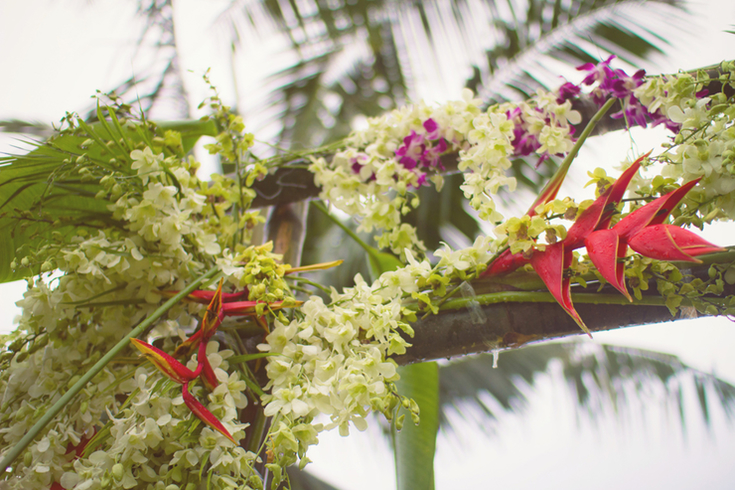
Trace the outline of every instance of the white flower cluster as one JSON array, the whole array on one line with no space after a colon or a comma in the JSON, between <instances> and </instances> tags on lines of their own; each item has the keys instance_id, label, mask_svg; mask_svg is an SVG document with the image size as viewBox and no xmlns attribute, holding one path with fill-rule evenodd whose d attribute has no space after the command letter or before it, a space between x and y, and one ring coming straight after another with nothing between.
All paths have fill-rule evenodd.
<instances>
[{"instance_id":1,"label":"white flower cluster","mask_svg":"<svg viewBox=\"0 0 735 490\"><path fill-rule=\"evenodd\" d=\"M708 80L702 75L679 74L673 76L652 78L636 89L635 94L651 113L660 110L672 121L680 126L679 133L673 137L668 150L657 158L666 164L661 171L662 176L687 182L698 178L702 179L687 198L698 202L700 213L709 221L716 218L735 219L735 106L727 102L727 97L723 92L710 94L701 90ZM722 63L721 68L723 80L735 78L735 66L731 63ZM651 180L637 181L639 188L651 187ZM724 85L734 87L735 83L724 81Z\"/></svg>"},{"instance_id":2,"label":"white flower cluster","mask_svg":"<svg viewBox=\"0 0 735 490\"><path fill-rule=\"evenodd\" d=\"M206 212L199 182L181 160L169 159L165 169L176 177L177 186L169 185L169 176L162 167L163 157L145 149L131 152L141 181L147 181L142 191L128 178L124 189L111 178L106 180L109 189L97 197L111 199L110 209L119 226L103 229L91 235L83 231L66 243L48 245L48 258L63 275L49 284L40 280L32 281L20 305L23 311L15 338L18 348L8 367L0 373L0 437L6 450L19 442L41 415L120 339L161 303L160 289L179 290L204 271L204 263L211 263L222 248L215 230L207 228L191 217ZM231 488L244 485L251 475L254 455L220 442L223 436L206 428L187 446L174 436L199 424L179 398L152 395L151 386L162 383L160 373L146 378L138 370L135 386L130 386L131 367L114 363L107 366L56 418L43 438L34 442L13 465L13 476L3 484L18 489L78 488L160 488L163 480L179 485L195 456L188 454L171 462L174 451L188 451L196 445L196 457L218 467L215 488ZM209 346L209 359L222 383L209 397L209 408L233 433L241 429L235 409L245 405L244 382L222 370L227 351L217 353L215 342ZM195 304L179 304L156 326L154 333L171 335L192 325L203 306ZM77 458L77 452L107 420L110 432L90 456ZM139 390L130 407L117 414L118 398L128 396L133 389Z\"/></svg>"},{"instance_id":3,"label":"white flower cluster","mask_svg":"<svg viewBox=\"0 0 735 490\"><path fill-rule=\"evenodd\" d=\"M340 293L333 291L331 305L325 305L320 297L312 297L300 308L303 318L287 323L275 321L275 327L266 338L267 343L259 346L261 350L280 355L269 357L267 369L269 394L263 397L266 415L275 416L279 427L278 434L271 438L271 450L278 462L293 463L297 454L305 463L304 455L309 444L317 444L316 434L320 431L338 427L341 435L348 435L350 422L361 431L367 427L366 417L372 410L387 413L395 404L390 383L397 380L396 365L392 360L386 360L386 355L403 353L408 345L398 331L413 332L403 320L404 314L401 304L402 289L384 287L379 279L371 287L358 274L355 286ZM310 423L317 414L327 414L330 418L328 425ZM308 437L293 436L293 431L305 433Z\"/></svg>"},{"instance_id":4,"label":"white flower cluster","mask_svg":"<svg viewBox=\"0 0 735 490\"><path fill-rule=\"evenodd\" d=\"M395 362L387 356L404 354L409 345L405 338L414 334L408 322L415 320L415 311L407 308L402 302L409 299L431 302L428 293L435 289L446 287L452 279L463 279L483 271L495 250L491 237L479 237L472 246L463 250L453 251L446 247L436 253L442 260L433 268L427 260L417 261L408 249L405 253L408 264L397 270L384 273L370 285L359 274L355 278L355 286L340 293L333 289L330 304L326 306L320 297L312 297L300 307L301 318L288 323L276 321L274 328L259 349L279 356L269 357L267 369L269 394L264 396L265 414L276 418L278 430L271 437L271 452L280 464L293 464L298 456L304 465L308 460L305 455L309 445L316 444L319 432L337 427L341 435L348 435L351 423L360 431L367 427L366 417L372 411L381 412L390 418L400 399L392 383L398 379ZM329 422L325 424L311 423L318 414L329 416Z\"/></svg>"},{"instance_id":5,"label":"white flower cluster","mask_svg":"<svg viewBox=\"0 0 735 490\"><path fill-rule=\"evenodd\" d=\"M329 164L324 158L314 159L310 169L315 175L315 183L322 188L321 197L339 209L359 219L361 231L383 230L384 234L378 237L380 247L390 246L395 253L402 253L408 244L415 250L423 249L414 236L404 230L399 234L403 240L396 240L402 216L418 205L418 199L411 192L431 179L439 190L443 182L439 160L427 157L428 153L440 147L444 153L458 151L458 169L464 172L465 180L462 190L482 219L492 222L500 221L503 217L496 211L493 197L502 185L514 189L515 179L505 175L511 164L510 157L522 151L519 141L535 143L532 150L541 155L567 153L573 145L570 133L570 123L579 123L580 115L571 109L571 102L558 103L555 94L542 92L525 102L496 105L483 112L480 99L474 99L471 91L465 90L462 99L434 107L421 103L395 110L381 117L369 119L367 129L353 133L347 142L348 148L337 153Z\"/></svg>"},{"instance_id":6,"label":"white flower cluster","mask_svg":"<svg viewBox=\"0 0 735 490\"><path fill-rule=\"evenodd\" d=\"M190 420L194 417L185 405L177 384L167 380L152 366L143 366L136 370L133 377L125 381L122 386L124 392L132 392L124 408L118 413L107 412L108 422L99 433L108 435L102 442L102 447L83 458L76 459L71 470L60 477L62 487L78 490L101 488L141 489L178 488L198 488L202 480L208 477L200 471L205 467L212 474L210 483L216 488L239 488L248 489L261 478L252 469L256 455L232 444L225 436L206 427L197 433L192 433ZM238 422L237 409L248 405L243 393L246 384L234 373L228 377L226 359L233 351L217 351L217 342L211 342L207 350L220 384L209 396L208 408L233 434L242 437L246 426Z\"/></svg>"}]
</instances>

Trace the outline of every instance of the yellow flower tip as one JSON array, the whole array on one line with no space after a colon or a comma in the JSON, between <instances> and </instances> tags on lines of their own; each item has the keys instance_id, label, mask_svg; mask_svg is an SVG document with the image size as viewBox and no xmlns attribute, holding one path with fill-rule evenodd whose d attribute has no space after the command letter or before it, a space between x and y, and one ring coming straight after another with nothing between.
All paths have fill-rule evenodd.
<instances>
[{"instance_id":1,"label":"yellow flower tip","mask_svg":"<svg viewBox=\"0 0 735 490\"><path fill-rule=\"evenodd\" d=\"M333 261L303 266L295 267L289 267L285 272L285 274L290 274L304 272L309 272L319 270L324 270L338 266L342 264L344 260L337 260Z\"/></svg>"},{"instance_id":2,"label":"yellow flower tip","mask_svg":"<svg viewBox=\"0 0 735 490\"><path fill-rule=\"evenodd\" d=\"M133 344L143 355L147 359L158 369L165 375L174 381L180 384L184 384L194 379L197 375L171 356L151 345L139 339L134 338L130 340Z\"/></svg>"}]
</instances>

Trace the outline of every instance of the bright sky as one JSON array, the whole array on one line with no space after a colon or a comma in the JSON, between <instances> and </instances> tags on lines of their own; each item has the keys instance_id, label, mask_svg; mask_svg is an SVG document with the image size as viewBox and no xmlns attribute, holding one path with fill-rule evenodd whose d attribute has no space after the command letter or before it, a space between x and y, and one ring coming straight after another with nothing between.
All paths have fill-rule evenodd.
<instances>
[{"instance_id":1,"label":"bright sky","mask_svg":"<svg viewBox=\"0 0 735 490\"><path fill-rule=\"evenodd\" d=\"M437 464L437 488L487 487L588 489L651 488L689 488L730 489L735 478L735 431L716 414L712 433L704 429L696 416L690 417L688 437L682 440L676 416L657 407L634 407L624 423L617 424L612 413L595 426L583 417L577 421L558 368L538 383L526 415L504 417L493 439L475 435L477 429L465 424L454 439L441 436ZM66 111L86 109L95 90L106 90L119 81L142 71L141 61L133 58L136 29L131 28L135 2L48 0L29 0L22 2L0 2L0 65L4 70L0 82L0 119L18 118L56 123ZM674 354L690 365L735 383L735 326L727 319L708 318L595 334L595 341L646 348ZM391 488L394 483L391 468L392 459L383 440L375 434L344 439L329 433L311 455L313 471L346 489ZM212 3L181 0L176 2L184 68L193 71L186 84L194 94L205 96L199 75L211 65L213 82L224 90L232 89L228 50L221 47L222 36L207 27L213 16ZM735 5L729 0L693 3L692 11L706 11L707 17L692 23L709 28L694 37L683 34L675 40L676 61L664 61L664 69L691 68L735 57L735 37L721 32L735 22ZM626 150L631 147L630 136L620 133L586 148L580 159L609 168L626 156ZM18 311L14 304L22 295L23 283L0 284L0 327L10 328ZM280 54L278 40L249 53L250 67L265 63L288 63ZM730 244L735 234L731 228L708 231L707 238L717 243ZM240 94L260 90L244 69L237 77ZM639 134L634 138L640 150L658 145ZM0 134L0 151L10 151L11 139ZM582 171L566 185L577 187L585 181Z\"/></svg>"}]
</instances>

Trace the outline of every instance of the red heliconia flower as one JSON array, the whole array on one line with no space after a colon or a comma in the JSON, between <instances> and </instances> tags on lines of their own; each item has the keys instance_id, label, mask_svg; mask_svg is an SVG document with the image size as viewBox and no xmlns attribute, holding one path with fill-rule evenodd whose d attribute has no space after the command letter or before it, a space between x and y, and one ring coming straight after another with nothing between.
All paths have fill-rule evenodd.
<instances>
[{"instance_id":1,"label":"red heliconia flower","mask_svg":"<svg viewBox=\"0 0 735 490\"><path fill-rule=\"evenodd\" d=\"M174 356L179 357L190 355L192 351L202 344L206 345L214 334L224 318L223 305L222 281L220 281L218 288L212 295L208 306L200 323L200 328L190 337L177 347L174 352Z\"/></svg>"},{"instance_id":2,"label":"red heliconia flower","mask_svg":"<svg viewBox=\"0 0 735 490\"><path fill-rule=\"evenodd\" d=\"M529 260L520 254L503 253L483 275L492 275L511 271L529 261L556 300L586 333L591 334L574 308L571 300L570 277L564 272L573 261L573 250L585 246L591 260L602 277L632 301L624 282L624 265L622 260L626 255L628 246L642 255L659 260L685 260L699 262L694 256L724 250L704 240L693 233L663 222L684 196L699 180L692 181L632 212L613 227L609 228L612 217L632 178L649 152L637 160L601 195L577 219L561 242L546 246L544 251L534 251Z\"/></svg>"},{"instance_id":3,"label":"red heliconia flower","mask_svg":"<svg viewBox=\"0 0 735 490\"><path fill-rule=\"evenodd\" d=\"M700 262L695 256L711 253L724 251L724 249L708 242L690 231L668 224L657 224L643 229L628 241L628 245L634 250L642 255L659 260Z\"/></svg>"},{"instance_id":4,"label":"red heliconia flower","mask_svg":"<svg viewBox=\"0 0 735 490\"><path fill-rule=\"evenodd\" d=\"M269 309L274 310L284 308L284 301L268 303L253 301L234 301L247 295L247 290L235 293L222 293L222 279L216 291L195 291L186 297L198 302L208 301L208 306L200 323L199 329L179 346L174 352L174 356L189 356L193 350L197 348L197 369L192 371L171 356L151 345L139 339L131 339L134 345L161 371L171 379L182 385L182 393L185 404L197 417L209 426L223 434L232 442L237 443L218 419L191 395L188 389L188 384L200 376L204 384L210 391L217 387L218 381L206 354L206 346L226 316L236 316L253 315L260 324L263 320L257 316L258 303L267 304ZM336 266L342 261L336 261L302 268L291 269L290 272L301 272ZM299 306L303 302L290 302L288 306ZM177 291L166 291L164 295L175 295Z\"/></svg>"},{"instance_id":5,"label":"red heliconia flower","mask_svg":"<svg viewBox=\"0 0 735 490\"><path fill-rule=\"evenodd\" d=\"M257 311L257 305L266 303L261 301L242 301L238 302L225 303L223 306L223 316L245 316L256 315ZM274 301L276 302L267 303L270 310L276 310L284 308L284 301ZM289 303L289 306L299 306L303 303L298 301Z\"/></svg>"},{"instance_id":6,"label":"red heliconia flower","mask_svg":"<svg viewBox=\"0 0 735 490\"><path fill-rule=\"evenodd\" d=\"M165 375L174 381L180 384L188 383L199 375L197 371L192 371L171 356L151 345L134 337L131 341L135 347Z\"/></svg>"},{"instance_id":7,"label":"red heliconia flower","mask_svg":"<svg viewBox=\"0 0 735 490\"><path fill-rule=\"evenodd\" d=\"M206 349L207 343L203 341L199 346L198 354L197 358L198 362L198 367L197 369L201 371L201 378L208 390L212 391L217 387L219 383L206 354Z\"/></svg>"},{"instance_id":8,"label":"red heliconia flower","mask_svg":"<svg viewBox=\"0 0 735 490\"><path fill-rule=\"evenodd\" d=\"M236 445L238 445L234 438L219 420L196 399L188 390L188 383L183 385L182 390L182 394L184 402L191 412L195 414L200 420L213 429L219 432L225 436Z\"/></svg>"},{"instance_id":9,"label":"red heliconia flower","mask_svg":"<svg viewBox=\"0 0 735 490\"><path fill-rule=\"evenodd\" d=\"M520 252L513 254L510 249L506 249L497 257L481 275L480 277L485 277L503 274L514 270L526 264L530 263L530 259L527 254ZM561 169L547 184L526 213L527 216L532 217L536 215L536 208L541 205L549 202L556 197L566 175L566 169Z\"/></svg>"},{"instance_id":10,"label":"red heliconia flower","mask_svg":"<svg viewBox=\"0 0 735 490\"><path fill-rule=\"evenodd\" d=\"M573 255L571 250L566 250L563 241L546 246L545 252L539 253L534 253L530 261L534 269L543 280L552 295L564 309L582 328L586 333L590 334L583 322L574 308L571 298L570 282L571 277L563 272L570 267L573 259Z\"/></svg>"},{"instance_id":11,"label":"red heliconia flower","mask_svg":"<svg viewBox=\"0 0 735 490\"><path fill-rule=\"evenodd\" d=\"M631 301L633 300L626 288L624 280L624 265L621 260L626 256L629 245L637 252L644 256L660 260L682 260L698 262L693 256L724 250L706 241L693 233L675 226L661 224L668 216L690 189L700 180L696 179L637 209L624 218L611 229L597 230L585 238L585 244L590 259L597 268L601 276Z\"/></svg>"}]
</instances>

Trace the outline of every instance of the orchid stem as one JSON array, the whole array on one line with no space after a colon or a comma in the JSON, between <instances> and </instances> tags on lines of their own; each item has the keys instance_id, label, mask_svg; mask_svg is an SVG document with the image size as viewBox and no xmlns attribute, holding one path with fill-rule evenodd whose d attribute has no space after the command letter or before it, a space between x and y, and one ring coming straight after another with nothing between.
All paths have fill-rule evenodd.
<instances>
[{"instance_id":1,"label":"orchid stem","mask_svg":"<svg viewBox=\"0 0 735 490\"><path fill-rule=\"evenodd\" d=\"M532 212L539 204L547 202L553 198L548 196L551 194L555 196L571 165L582 146L593 130L596 125L604 116L612 106L619 99L613 98L609 98L605 103L589 121L570 151L554 174L540 193L538 198L529 211Z\"/></svg>"},{"instance_id":2,"label":"orchid stem","mask_svg":"<svg viewBox=\"0 0 735 490\"><path fill-rule=\"evenodd\" d=\"M51 406L18 443L7 452L0 463L0 467L7 477L10 473L4 472L57 414L85 387L87 383L101 371L116 355L129 346L130 340L145 332L151 325L185 297L199 287L202 283L216 274L219 269L215 266L206 272L156 310L132 330L113 347L55 403Z\"/></svg>"},{"instance_id":3,"label":"orchid stem","mask_svg":"<svg viewBox=\"0 0 735 490\"><path fill-rule=\"evenodd\" d=\"M313 201L312 204L319 210L323 213L332 221L346 233L362 248L370 255L374 255L374 250L352 230L343 223L329 212L329 211L323 203L317 201Z\"/></svg>"}]
</instances>

